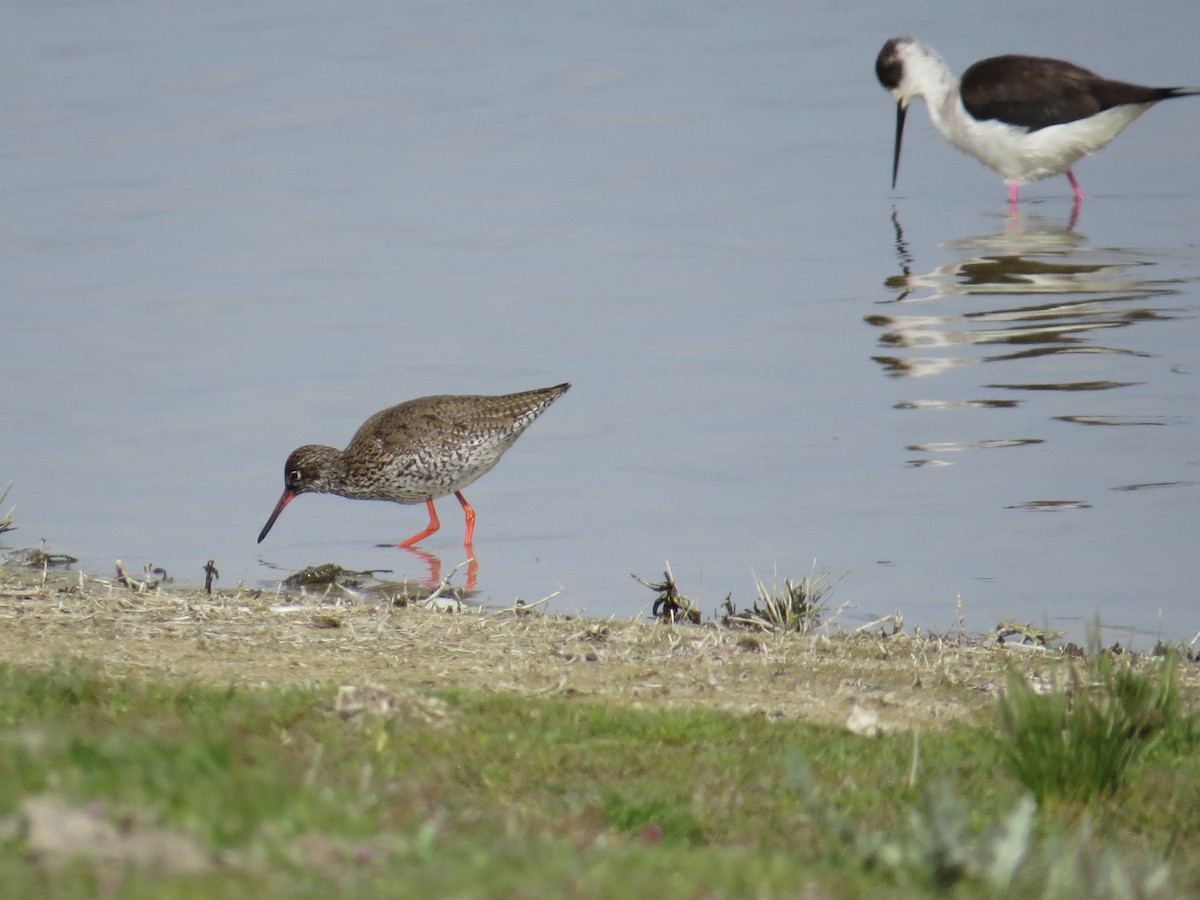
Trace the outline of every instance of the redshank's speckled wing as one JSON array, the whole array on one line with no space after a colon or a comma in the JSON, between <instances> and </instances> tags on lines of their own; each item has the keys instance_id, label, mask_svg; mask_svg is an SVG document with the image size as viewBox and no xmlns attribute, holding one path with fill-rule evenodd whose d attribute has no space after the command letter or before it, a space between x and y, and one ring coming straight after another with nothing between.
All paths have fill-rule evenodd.
<instances>
[{"instance_id":1,"label":"redshank's speckled wing","mask_svg":"<svg viewBox=\"0 0 1200 900\"><path fill-rule=\"evenodd\" d=\"M551 388L499 396L467 395L441 395L419 398L381 411L367 419L353 437L344 454L349 482L354 485L354 497L413 503L458 491L490 470L518 437L554 399L566 390L565 384Z\"/></svg>"}]
</instances>

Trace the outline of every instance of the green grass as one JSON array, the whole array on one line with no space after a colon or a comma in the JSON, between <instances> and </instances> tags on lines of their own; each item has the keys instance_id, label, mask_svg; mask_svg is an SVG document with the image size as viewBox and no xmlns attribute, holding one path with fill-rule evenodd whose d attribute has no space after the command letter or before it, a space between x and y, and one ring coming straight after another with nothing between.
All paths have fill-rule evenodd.
<instances>
[{"instance_id":1,"label":"green grass","mask_svg":"<svg viewBox=\"0 0 1200 900\"><path fill-rule=\"evenodd\" d=\"M990 731L963 727L921 735L917 779L909 784L915 743L908 732L860 739L839 728L706 711L640 710L570 699L534 699L456 690L399 696L379 715L340 708L334 691L221 690L178 684L107 680L74 665L43 672L0 667L0 820L0 882L13 897L326 897L333 896L578 897L909 896L956 892L964 896L1041 896L1052 883L1060 895L1119 896L1123 884L1144 895L1178 896L1200 892L1200 765L1195 742L1159 740L1127 770L1123 781L1094 804L1035 809L1003 767L1001 746ZM33 855L18 812L27 799L48 794L104 820L131 843L151 833L177 835L219 862L201 873L171 872L112 858L58 862Z\"/></svg>"},{"instance_id":2,"label":"green grass","mask_svg":"<svg viewBox=\"0 0 1200 900\"><path fill-rule=\"evenodd\" d=\"M1142 673L1104 653L1096 657L1083 675L1074 670L1071 688L1055 686L1040 692L1013 670L999 706L1003 759L1010 773L1042 801L1062 799L1072 802L1087 802L1116 790L1130 774L1138 759L1158 742L1166 740L1179 749L1198 748L1196 716L1185 714L1181 708L1178 653L1172 652L1163 657L1156 672Z\"/></svg>"}]
</instances>

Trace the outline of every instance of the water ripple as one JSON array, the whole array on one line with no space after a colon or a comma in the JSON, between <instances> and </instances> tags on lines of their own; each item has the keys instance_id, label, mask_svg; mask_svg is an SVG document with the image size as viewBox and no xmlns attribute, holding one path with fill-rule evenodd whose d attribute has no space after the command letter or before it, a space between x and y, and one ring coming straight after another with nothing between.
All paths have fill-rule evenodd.
<instances>
[{"instance_id":1,"label":"water ripple","mask_svg":"<svg viewBox=\"0 0 1200 900\"><path fill-rule=\"evenodd\" d=\"M1061 415L1052 417L1057 420L1078 424L1096 426L1163 426L1168 424L1167 417L1163 416L1141 419L1135 419L1106 415Z\"/></svg>"},{"instance_id":2,"label":"water ripple","mask_svg":"<svg viewBox=\"0 0 1200 900\"><path fill-rule=\"evenodd\" d=\"M1192 487L1200 485L1200 482L1188 480L1181 481L1153 482L1131 484L1114 487L1112 490L1125 492L1152 489L1183 487Z\"/></svg>"},{"instance_id":3,"label":"water ripple","mask_svg":"<svg viewBox=\"0 0 1200 900\"><path fill-rule=\"evenodd\" d=\"M1005 508L1031 511L1050 512L1069 510L1090 509L1092 504L1078 500L1055 500L1043 499L1041 500L1034 500L1008 506Z\"/></svg>"},{"instance_id":4,"label":"water ripple","mask_svg":"<svg viewBox=\"0 0 1200 900\"><path fill-rule=\"evenodd\" d=\"M1043 443L1043 438L1022 438L1020 439L999 439L964 441L950 441L915 443L907 445L905 449L927 452L957 452L973 449L991 449L1033 445Z\"/></svg>"},{"instance_id":5,"label":"water ripple","mask_svg":"<svg viewBox=\"0 0 1200 900\"><path fill-rule=\"evenodd\" d=\"M1147 348L1149 329L1191 315L1186 301L1179 307L1168 305L1187 285L1183 279L1155 277L1157 266L1146 252L1093 245L1072 227L1051 226L1038 216L1010 219L1001 232L952 240L940 246L958 258L922 272L906 245L898 214L892 213L901 272L883 280L893 295L863 319L876 330L878 347L887 349L870 357L890 379L922 379L922 395L894 400L892 408L912 412L916 421L934 428L935 420L919 418L923 412L948 411L952 417L938 416L935 426L943 431L948 420L977 428L980 420L966 418L974 412L1024 407L1015 425L1030 436L1017 439L977 439L978 431L968 437L904 442L905 449L936 454L1047 443L1054 422L1108 427L1114 435L1121 427L1177 425L1180 418L1163 415L1161 405L1138 389L1161 377L1163 366ZM1086 507L1082 500L1037 500L1010 507L1042 510ZM972 383L969 368L982 363L1001 367L1007 377ZM991 398L958 394L964 390L1005 392L1011 396ZM910 468L950 464L943 460L909 459ZM1045 395L1045 400L1020 400L1020 396ZM1085 399L1090 408L1069 408ZM939 384L945 396L928 387Z\"/></svg>"}]
</instances>

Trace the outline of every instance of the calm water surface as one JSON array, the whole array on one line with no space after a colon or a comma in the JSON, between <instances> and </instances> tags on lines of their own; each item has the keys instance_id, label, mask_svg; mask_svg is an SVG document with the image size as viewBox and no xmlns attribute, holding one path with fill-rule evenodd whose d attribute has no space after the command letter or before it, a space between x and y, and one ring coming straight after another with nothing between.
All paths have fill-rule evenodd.
<instances>
[{"instance_id":1,"label":"calm water surface","mask_svg":"<svg viewBox=\"0 0 1200 900\"><path fill-rule=\"evenodd\" d=\"M1105 151L1076 167L1087 198L1074 228L1065 178L1026 187L1019 217L1010 222L1000 179L942 143L919 108L910 118L898 192L888 190L893 111L871 68L882 41L895 34L917 33L960 70L976 58L1008 50L1064 56L1114 76L1162 84L1200 84L1191 42L1200 14L1190 2L1152 21L1121 4L1007 4L945 16L942 4L683 4L519 2L337 5L290 2L13 4L4 27L0 210L4 350L0 357L0 470L18 526L8 546L48 543L96 572L153 562L184 582L199 583L205 559L216 559L222 584L273 584L291 569L329 561L421 579L425 559L373 546L420 530L424 509L306 495L287 509L262 547L253 542L281 491L283 459L299 443L343 444L372 411L424 393L506 392L570 380L575 385L468 494L479 515L475 544L483 600L503 603L561 592L550 608L624 617L646 613L654 596L628 575L656 576L668 561L682 588L711 612L728 593L743 607L753 600L753 578L848 571L833 598L849 603L847 625L901 609L909 626L950 629L960 596L969 629L986 630L1007 617L1066 629L1078 638L1098 616L1108 638L1142 645L1195 632L1200 483L1198 318L1200 102L1180 100L1150 111ZM424 545L447 570L461 561L461 517L453 498L440 504L444 529Z\"/></svg>"}]
</instances>

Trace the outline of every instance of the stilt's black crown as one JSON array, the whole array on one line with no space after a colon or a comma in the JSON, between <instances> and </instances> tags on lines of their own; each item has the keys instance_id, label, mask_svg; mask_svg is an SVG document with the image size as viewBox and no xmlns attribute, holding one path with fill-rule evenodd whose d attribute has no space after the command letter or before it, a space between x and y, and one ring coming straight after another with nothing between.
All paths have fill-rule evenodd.
<instances>
[{"instance_id":1,"label":"stilt's black crown","mask_svg":"<svg viewBox=\"0 0 1200 900\"><path fill-rule=\"evenodd\" d=\"M903 64L897 51L899 45L906 38L892 38L885 43L876 60L875 69L877 77L882 86L889 91L899 86L903 72Z\"/></svg>"}]
</instances>

